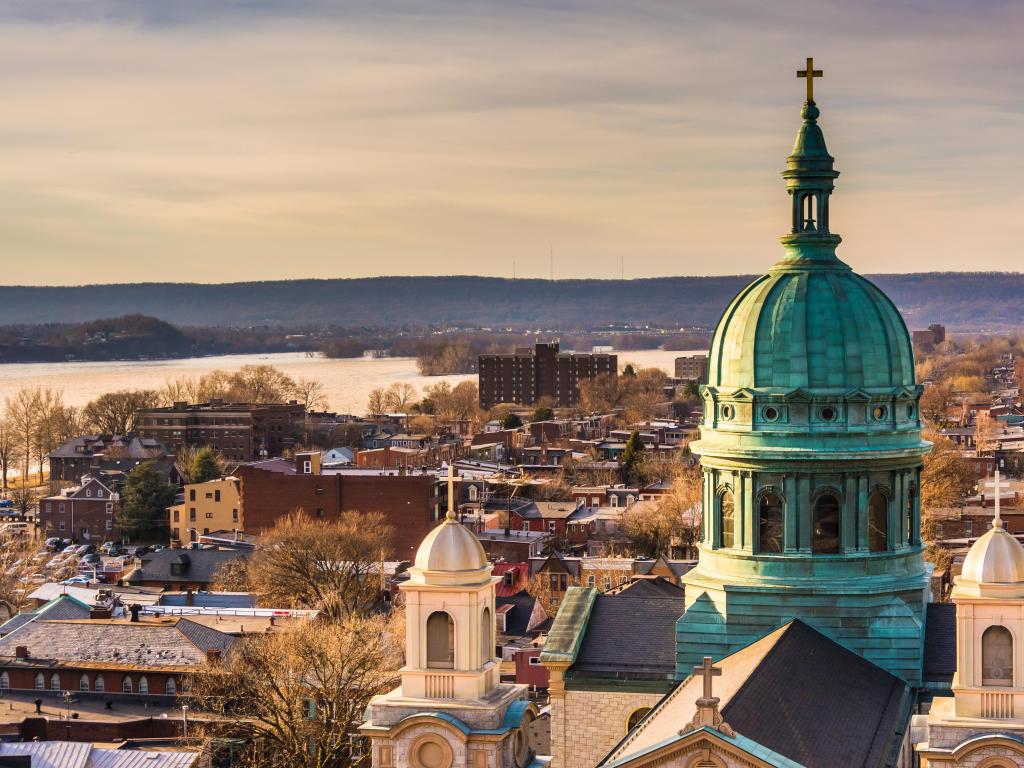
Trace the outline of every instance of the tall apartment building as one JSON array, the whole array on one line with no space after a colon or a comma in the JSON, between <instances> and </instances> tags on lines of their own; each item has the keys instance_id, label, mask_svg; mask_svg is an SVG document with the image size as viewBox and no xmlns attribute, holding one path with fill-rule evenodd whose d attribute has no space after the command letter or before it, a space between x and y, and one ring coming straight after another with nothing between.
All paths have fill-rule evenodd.
<instances>
[{"instance_id":1,"label":"tall apartment building","mask_svg":"<svg viewBox=\"0 0 1024 768\"><path fill-rule=\"evenodd\" d=\"M692 356L683 356L675 358L675 378L691 381L695 381L700 384L707 384L708 363L708 359L706 355L694 355Z\"/></svg>"},{"instance_id":2,"label":"tall apartment building","mask_svg":"<svg viewBox=\"0 0 1024 768\"><path fill-rule=\"evenodd\" d=\"M225 403L217 399L207 403L192 404L179 402L169 407L147 409L139 412L139 435L144 438L152 438L174 451L193 446L209 446L231 461L249 461L278 456L286 449L294 445L304 426L305 407L295 401L284 404Z\"/></svg>"},{"instance_id":3,"label":"tall apartment building","mask_svg":"<svg viewBox=\"0 0 1024 768\"><path fill-rule=\"evenodd\" d=\"M936 345L944 342L946 337L946 330L944 326L940 324L932 324L925 330L913 331L912 337L913 345L924 350L930 350Z\"/></svg>"},{"instance_id":4,"label":"tall apartment building","mask_svg":"<svg viewBox=\"0 0 1024 768\"><path fill-rule=\"evenodd\" d=\"M534 348L517 348L512 354L481 355L478 362L480 406L486 410L499 403L530 405L544 397L552 397L559 407L571 407L579 402L579 382L602 375L618 375L617 355L607 354L560 352L558 342L536 344Z\"/></svg>"}]
</instances>

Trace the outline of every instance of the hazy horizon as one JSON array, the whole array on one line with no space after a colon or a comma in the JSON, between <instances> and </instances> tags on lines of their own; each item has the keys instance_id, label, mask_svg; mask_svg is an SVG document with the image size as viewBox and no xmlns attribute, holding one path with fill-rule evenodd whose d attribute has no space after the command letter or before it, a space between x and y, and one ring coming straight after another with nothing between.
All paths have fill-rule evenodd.
<instances>
[{"instance_id":1,"label":"hazy horizon","mask_svg":"<svg viewBox=\"0 0 1024 768\"><path fill-rule=\"evenodd\" d=\"M999 2L734 3L585 0L521 3L377 0L268 2L181 0L0 0L0 70L5 98L0 131L0 229L5 235L4 285L78 285L150 282L221 282L443 274L540 278L562 279L761 274L779 257L789 209L780 173L798 127L804 84L794 76L809 54L826 73L815 88L826 138L840 173L832 209L832 228L844 237L839 256L863 273L1011 271L1020 265L1024 196L1015 176L1024 166L1024 101L1015 80L1024 67L1023 5Z\"/></svg>"}]
</instances>

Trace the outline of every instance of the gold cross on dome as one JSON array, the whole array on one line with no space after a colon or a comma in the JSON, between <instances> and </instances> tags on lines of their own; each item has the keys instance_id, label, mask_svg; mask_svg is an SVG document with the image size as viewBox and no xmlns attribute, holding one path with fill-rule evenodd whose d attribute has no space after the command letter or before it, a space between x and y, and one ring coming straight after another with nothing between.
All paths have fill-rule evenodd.
<instances>
[{"instance_id":1,"label":"gold cross on dome","mask_svg":"<svg viewBox=\"0 0 1024 768\"><path fill-rule=\"evenodd\" d=\"M814 69L813 61L813 57L808 57L806 61L806 69L802 70L798 70L797 74L798 78L807 78L807 95L806 100L813 103L813 82L815 77L823 77L823 71Z\"/></svg>"},{"instance_id":2,"label":"gold cross on dome","mask_svg":"<svg viewBox=\"0 0 1024 768\"><path fill-rule=\"evenodd\" d=\"M693 667L693 673L703 676L703 698L708 699L712 698L712 681L713 677L722 675L721 668L714 667L712 663L712 658L705 656L702 665Z\"/></svg>"}]
</instances>

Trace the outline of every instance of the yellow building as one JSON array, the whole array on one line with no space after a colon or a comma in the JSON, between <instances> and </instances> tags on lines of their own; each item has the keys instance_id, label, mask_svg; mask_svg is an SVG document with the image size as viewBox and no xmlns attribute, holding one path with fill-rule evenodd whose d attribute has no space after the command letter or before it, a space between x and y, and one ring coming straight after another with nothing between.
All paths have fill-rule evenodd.
<instances>
[{"instance_id":1,"label":"yellow building","mask_svg":"<svg viewBox=\"0 0 1024 768\"><path fill-rule=\"evenodd\" d=\"M168 512L172 540L185 541L196 541L200 535L218 531L244 530L239 490L239 479L231 476L201 483L185 484L184 501L169 508Z\"/></svg>"}]
</instances>

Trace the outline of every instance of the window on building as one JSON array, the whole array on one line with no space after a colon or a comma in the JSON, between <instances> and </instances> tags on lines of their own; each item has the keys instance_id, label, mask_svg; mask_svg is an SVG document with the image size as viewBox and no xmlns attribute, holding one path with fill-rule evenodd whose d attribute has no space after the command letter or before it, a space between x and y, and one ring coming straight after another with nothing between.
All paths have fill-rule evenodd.
<instances>
[{"instance_id":1,"label":"window on building","mask_svg":"<svg viewBox=\"0 0 1024 768\"><path fill-rule=\"evenodd\" d=\"M191 501L195 501L196 499L196 491L193 487L192 489L189 489L189 500Z\"/></svg>"},{"instance_id":2,"label":"window on building","mask_svg":"<svg viewBox=\"0 0 1024 768\"><path fill-rule=\"evenodd\" d=\"M627 732L632 731L639 723L652 709L648 707L642 707L633 711L629 716L627 720L626 727Z\"/></svg>"},{"instance_id":3,"label":"window on building","mask_svg":"<svg viewBox=\"0 0 1024 768\"><path fill-rule=\"evenodd\" d=\"M179 522L180 512L179 510L175 509L172 514L172 518L175 523Z\"/></svg>"},{"instance_id":4,"label":"window on building","mask_svg":"<svg viewBox=\"0 0 1024 768\"><path fill-rule=\"evenodd\" d=\"M87 488L86 491L86 496L87 498L91 498L92 496L92 490L89 488Z\"/></svg>"},{"instance_id":5,"label":"window on building","mask_svg":"<svg viewBox=\"0 0 1024 768\"><path fill-rule=\"evenodd\" d=\"M529 665L540 665L540 660L539 656L533 656L529 657Z\"/></svg>"},{"instance_id":6,"label":"window on building","mask_svg":"<svg viewBox=\"0 0 1024 768\"><path fill-rule=\"evenodd\" d=\"M547 525L549 533L555 533L556 531L557 525L555 521L548 521Z\"/></svg>"},{"instance_id":7,"label":"window on building","mask_svg":"<svg viewBox=\"0 0 1024 768\"><path fill-rule=\"evenodd\" d=\"M105 504L105 511L107 515L113 514L113 504L109 502Z\"/></svg>"},{"instance_id":8,"label":"window on building","mask_svg":"<svg viewBox=\"0 0 1024 768\"><path fill-rule=\"evenodd\" d=\"M503 584L506 586L513 586L514 582L514 573L511 571L506 571L503 575Z\"/></svg>"},{"instance_id":9,"label":"window on building","mask_svg":"<svg viewBox=\"0 0 1024 768\"><path fill-rule=\"evenodd\" d=\"M450 614L444 611L436 611L429 616L426 624L427 654L427 666L435 668L454 668L454 621Z\"/></svg>"},{"instance_id":10,"label":"window on building","mask_svg":"<svg viewBox=\"0 0 1024 768\"><path fill-rule=\"evenodd\" d=\"M97 498L102 498L104 497L104 493L103 489L97 489Z\"/></svg>"},{"instance_id":11,"label":"window on building","mask_svg":"<svg viewBox=\"0 0 1024 768\"><path fill-rule=\"evenodd\" d=\"M189 521L191 522L195 522L197 518L196 517L196 509L194 508L189 508Z\"/></svg>"},{"instance_id":12,"label":"window on building","mask_svg":"<svg viewBox=\"0 0 1024 768\"><path fill-rule=\"evenodd\" d=\"M144 675L140 677L138 685L138 690L140 694L149 694L148 678Z\"/></svg>"},{"instance_id":13,"label":"window on building","mask_svg":"<svg viewBox=\"0 0 1024 768\"><path fill-rule=\"evenodd\" d=\"M611 507L619 507L619 499L617 495L611 495L609 499Z\"/></svg>"},{"instance_id":14,"label":"window on building","mask_svg":"<svg viewBox=\"0 0 1024 768\"><path fill-rule=\"evenodd\" d=\"M612 583L612 578L609 576L603 576L603 589L606 591L611 589Z\"/></svg>"},{"instance_id":15,"label":"window on building","mask_svg":"<svg viewBox=\"0 0 1024 768\"><path fill-rule=\"evenodd\" d=\"M97 692L105 692L105 683L104 679L102 675L97 675L94 682L94 690Z\"/></svg>"},{"instance_id":16,"label":"window on building","mask_svg":"<svg viewBox=\"0 0 1024 768\"><path fill-rule=\"evenodd\" d=\"M48 514L52 512L52 503L48 502L46 502L45 506L45 510Z\"/></svg>"},{"instance_id":17,"label":"window on building","mask_svg":"<svg viewBox=\"0 0 1024 768\"><path fill-rule=\"evenodd\" d=\"M171 696L172 695L176 695L176 685L175 681L173 677L168 677L165 683L165 695Z\"/></svg>"},{"instance_id":18,"label":"window on building","mask_svg":"<svg viewBox=\"0 0 1024 768\"><path fill-rule=\"evenodd\" d=\"M130 676L124 676L122 684L122 691L129 694L133 693L133 682Z\"/></svg>"},{"instance_id":19,"label":"window on building","mask_svg":"<svg viewBox=\"0 0 1024 768\"><path fill-rule=\"evenodd\" d=\"M59 503L58 511L61 515L65 513L65 503Z\"/></svg>"},{"instance_id":20,"label":"window on building","mask_svg":"<svg viewBox=\"0 0 1024 768\"><path fill-rule=\"evenodd\" d=\"M784 522L783 505L781 497L774 493L767 493L761 497L759 505L758 530L759 552L772 554L781 553L783 549L783 538Z\"/></svg>"},{"instance_id":21,"label":"window on building","mask_svg":"<svg viewBox=\"0 0 1024 768\"><path fill-rule=\"evenodd\" d=\"M9 675L7 671L3 671L0 675L0 690L6 691L10 689L10 680Z\"/></svg>"},{"instance_id":22,"label":"window on building","mask_svg":"<svg viewBox=\"0 0 1024 768\"><path fill-rule=\"evenodd\" d=\"M35 675L34 682L34 690L45 690L45 679L43 674L40 672Z\"/></svg>"},{"instance_id":23,"label":"window on building","mask_svg":"<svg viewBox=\"0 0 1024 768\"><path fill-rule=\"evenodd\" d=\"M207 519L213 519L214 516L212 512L206 512L204 516L206 520Z\"/></svg>"},{"instance_id":24,"label":"window on building","mask_svg":"<svg viewBox=\"0 0 1024 768\"><path fill-rule=\"evenodd\" d=\"M239 518L238 511L237 509L232 509L232 521L234 522L238 522Z\"/></svg>"},{"instance_id":25,"label":"window on building","mask_svg":"<svg viewBox=\"0 0 1024 768\"><path fill-rule=\"evenodd\" d=\"M85 692L90 691L90 686L89 679L87 674L81 674L80 681L79 690Z\"/></svg>"},{"instance_id":26,"label":"window on building","mask_svg":"<svg viewBox=\"0 0 1024 768\"><path fill-rule=\"evenodd\" d=\"M982 636L982 684L988 686L1009 687L1013 685L1013 640L1010 631L1005 627L998 625L993 625L986 629Z\"/></svg>"},{"instance_id":27,"label":"window on building","mask_svg":"<svg viewBox=\"0 0 1024 768\"><path fill-rule=\"evenodd\" d=\"M813 510L812 532L813 536L812 551L817 554L838 554L840 550L840 524L841 520L839 499L833 493L825 493L816 500Z\"/></svg>"},{"instance_id":28,"label":"window on building","mask_svg":"<svg viewBox=\"0 0 1024 768\"><path fill-rule=\"evenodd\" d=\"M485 607L482 613L481 624L481 662L484 663L494 658L495 652L495 646L493 638L494 634L494 620L488 607Z\"/></svg>"},{"instance_id":29,"label":"window on building","mask_svg":"<svg viewBox=\"0 0 1024 768\"><path fill-rule=\"evenodd\" d=\"M59 530L61 531L65 531L65 523L63 520L59 521Z\"/></svg>"},{"instance_id":30,"label":"window on building","mask_svg":"<svg viewBox=\"0 0 1024 768\"><path fill-rule=\"evenodd\" d=\"M52 673L50 681L50 691L61 691L62 689L60 677L58 673Z\"/></svg>"},{"instance_id":31,"label":"window on building","mask_svg":"<svg viewBox=\"0 0 1024 768\"><path fill-rule=\"evenodd\" d=\"M221 500L221 491L218 489L214 491L214 501L216 502L220 502Z\"/></svg>"},{"instance_id":32,"label":"window on building","mask_svg":"<svg viewBox=\"0 0 1024 768\"><path fill-rule=\"evenodd\" d=\"M596 587L596 576L592 574L587 577L587 587Z\"/></svg>"},{"instance_id":33,"label":"window on building","mask_svg":"<svg viewBox=\"0 0 1024 768\"><path fill-rule=\"evenodd\" d=\"M529 522L525 521L521 523L521 527L522 531L528 531L530 530L530 526Z\"/></svg>"},{"instance_id":34,"label":"window on building","mask_svg":"<svg viewBox=\"0 0 1024 768\"><path fill-rule=\"evenodd\" d=\"M731 491L726 490L718 496L719 505L720 535L721 547L726 548L732 548L735 543L735 520L734 499Z\"/></svg>"},{"instance_id":35,"label":"window on building","mask_svg":"<svg viewBox=\"0 0 1024 768\"><path fill-rule=\"evenodd\" d=\"M471 485L468 490L468 496L470 501L474 502L478 500L478 490L476 486Z\"/></svg>"},{"instance_id":36,"label":"window on building","mask_svg":"<svg viewBox=\"0 0 1024 768\"><path fill-rule=\"evenodd\" d=\"M876 491L871 494L868 503L868 545L870 551L885 551L888 547L888 498L881 491Z\"/></svg>"},{"instance_id":37,"label":"window on building","mask_svg":"<svg viewBox=\"0 0 1024 768\"><path fill-rule=\"evenodd\" d=\"M105 522L105 527L107 531L111 531L113 527L113 520L108 518Z\"/></svg>"}]
</instances>

